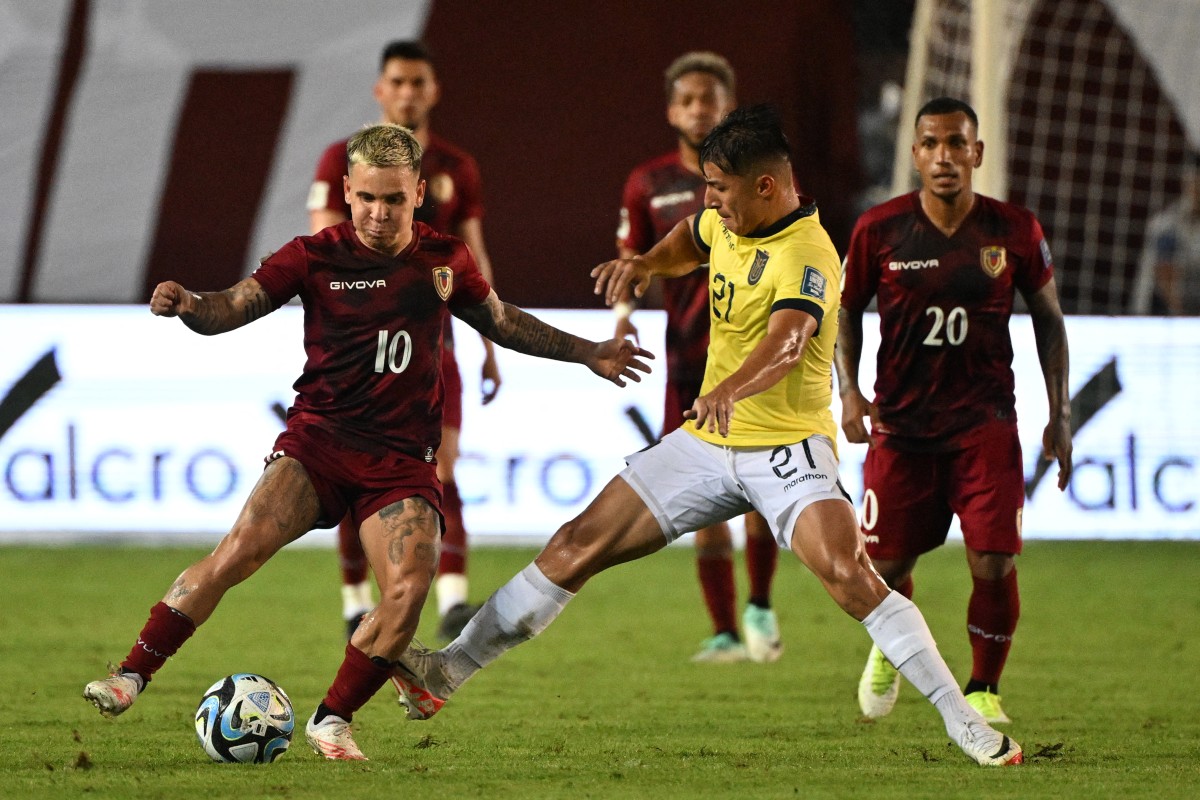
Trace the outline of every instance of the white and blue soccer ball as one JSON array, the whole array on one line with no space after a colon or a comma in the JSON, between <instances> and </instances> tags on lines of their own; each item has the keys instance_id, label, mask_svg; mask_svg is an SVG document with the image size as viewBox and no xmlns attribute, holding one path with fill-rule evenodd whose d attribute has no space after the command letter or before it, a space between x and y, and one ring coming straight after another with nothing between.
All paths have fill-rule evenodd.
<instances>
[{"instance_id":1,"label":"white and blue soccer ball","mask_svg":"<svg viewBox=\"0 0 1200 800\"><path fill-rule=\"evenodd\" d=\"M205 693L196 711L195 724L197 735L205 751L214 761L228 763L271 763L289 748L295 723L291 701L283 689L266 677L251 673L238 673L223 678L212 685Z\"/></svg>"}]
</instances>

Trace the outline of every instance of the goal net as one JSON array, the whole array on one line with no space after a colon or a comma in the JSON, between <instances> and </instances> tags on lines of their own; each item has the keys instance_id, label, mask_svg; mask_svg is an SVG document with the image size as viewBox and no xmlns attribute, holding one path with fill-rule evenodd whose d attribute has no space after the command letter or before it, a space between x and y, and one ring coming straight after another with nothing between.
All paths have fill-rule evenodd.
<instances>
[{"instance_id":1,"label":"goal net","mask_svg":"<svg viewBox=\"0 0 1200 800\"><path fill-rule=\"evenodd\" d=\"M913 117L924 101L944 94L965 99L977 109L987 153L976 189L1030 208L1042 222L1054 255L1062 305L1069 314L1118 314L1130 312L1147 219L1180 197L1182 166L1188 150L1200 142L1200 1L1183 0L918 0L914 16L903 112L900 120L893 188L897 194L916 186L909 150Z\"/></svg>"}]
</instances>

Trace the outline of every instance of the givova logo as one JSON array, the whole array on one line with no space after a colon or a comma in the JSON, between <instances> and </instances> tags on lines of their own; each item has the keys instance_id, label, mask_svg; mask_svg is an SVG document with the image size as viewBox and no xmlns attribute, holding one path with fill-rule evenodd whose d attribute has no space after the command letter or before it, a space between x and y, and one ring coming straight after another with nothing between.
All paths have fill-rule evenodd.
<instances>
[{"instance_id":1,"label":"givova logo","mask_svg":"<svg viewBox=\"0 0 1200 800\"><path fill-rule=\"evenodd\" d=\"M110 442L96 447L82 447L83 432L78 421L67 420L61 429L51 434L39 430L35 441L22 443L9 452L0 449L4 493L0 494L23 504L68 502L87 499L120 505L140 500L163 501L177 485L195 502L218 503L227 500L236 488L240 477L234 458L216 448L201 448L184 453L172 448L138 448ZM0 399L0 445L10 430L63 381L57 362L56 350L51 348L19 377Z\"/></svg>"}]
</instances>

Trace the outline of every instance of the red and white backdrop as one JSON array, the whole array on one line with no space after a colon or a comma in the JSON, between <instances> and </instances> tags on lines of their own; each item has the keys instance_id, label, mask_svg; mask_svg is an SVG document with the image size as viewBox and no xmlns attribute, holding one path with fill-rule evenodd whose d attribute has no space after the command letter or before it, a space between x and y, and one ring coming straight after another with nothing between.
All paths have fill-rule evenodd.
<instances>
[{"instance_id":1,"label":"red and white backdrop","mask_svg":"<svg viewBox=\"0 0 1200 800\"><path fill-rule=\"evenodd\" d=\"M381 45L394 38L424 37L435 51L445 98L435 113L435 128L475 154L483 170L487 211L485 230L503 297L527 306L595 307L586 270L613 252L621 183L633 165L674 146L663 117L662 70L677 54L693 48L724 52L739 70L740 99L779 104L798 150L798 174L839 241L849 233L851 198L858 187L853 32L848 10L832 0L812 0L740 10L736 37L726 23L727 5L713 0L660 3L469 2L465 0L358 0L337 6L315 0L259 3L164 0L0 0L0 244L0 302L141 303L156 282L169 276L197 289L222 289L245 275L259 257L307 229L304 200L316 158L328 143L379 117L371 93Z\"/></svg>"}]
</instances>

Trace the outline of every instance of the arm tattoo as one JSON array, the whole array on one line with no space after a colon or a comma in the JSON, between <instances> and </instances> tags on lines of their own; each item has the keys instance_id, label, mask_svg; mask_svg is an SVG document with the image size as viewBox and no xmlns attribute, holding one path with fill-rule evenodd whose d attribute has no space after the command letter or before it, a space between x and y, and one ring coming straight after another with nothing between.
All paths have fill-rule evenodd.
<instances>
[{"instance_id":1,"label":"arm tattoo","mask_svg":"<svg viewBox=\"0 0 1200 800\"><path fill-rule=\"evenodd\" d=\"M493 294L483 304L458 312L465 321L493 342L509 349L530 355L563 361L581 362L591 343L547 324L517 307L501 301Z\"/></svg>"},{"instance_id":2,"label":"arm tattoo","mask_svg":"<svg viewBox=\"0 0 1200 800\"><path fill-rule=\"evenodd\" d=\"M196 307L191 313L181 315L181 320L193 331L206 335L212 335L230 331L252 322L273 310L270 298L254 279L245 279L234 286L221 292L209 292L193 293L196 298Z\"/></svg>"},{"instance_id":3,"label":"arm tattoo","mask_svg":"<svg viewBox=\"0 0 1200 800\"><path fill-rule=\"evenodd\" d=\"M242 290L245 304L243 325L252 322L268 314L272 310L270 298L260 286L253 290L247 287Z\"/></svg>"}]
</instances>

